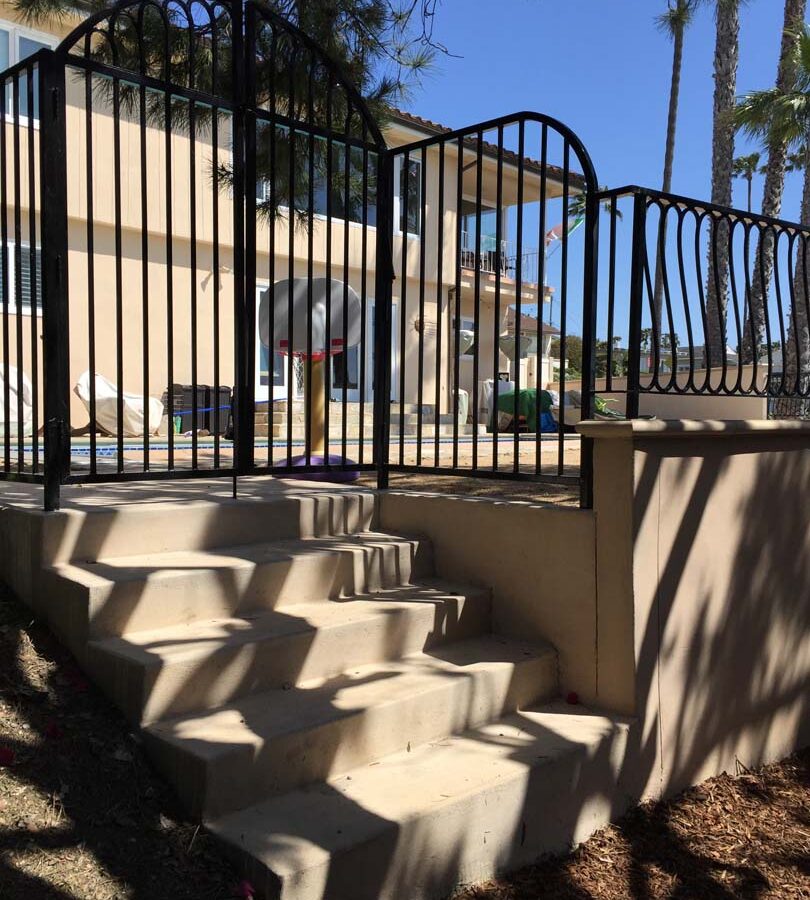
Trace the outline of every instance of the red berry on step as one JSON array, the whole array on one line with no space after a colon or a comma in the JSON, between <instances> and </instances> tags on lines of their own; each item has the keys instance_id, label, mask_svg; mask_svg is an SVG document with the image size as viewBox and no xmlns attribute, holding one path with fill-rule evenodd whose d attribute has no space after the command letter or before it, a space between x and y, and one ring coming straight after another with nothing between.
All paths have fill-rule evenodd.
<instances>
[{"instance_id":1,"label":"red berry on step","mask_svg":"<svg viewBox=\"0 0 810 900\"><path fill-rule=\"evenodd\" d=\"M566 698L566 702L570 705L577 705L579 702L579 698L578 693L572 691L567 694Z\"/></svg>"},{"instance_id":2,"label":"red berry on step","mask_svg":"<svg viewBox=\"0 0 810 900\"><path fill-rule=\"evenodd\" d=\"M0 767L12 766L15 761L15 754L14 750L8 747L0 746Z\"/></svg>"}]
</instances>

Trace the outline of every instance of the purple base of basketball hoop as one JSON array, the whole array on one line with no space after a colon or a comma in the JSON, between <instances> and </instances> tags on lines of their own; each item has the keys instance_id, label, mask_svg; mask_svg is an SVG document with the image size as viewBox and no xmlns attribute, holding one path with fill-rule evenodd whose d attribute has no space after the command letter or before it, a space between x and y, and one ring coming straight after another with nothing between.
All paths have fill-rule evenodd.
<instances>
[{"instance_id":1,"label":"purple base of basketball hoop","mask_svg":"<svg viewBox=\"0 0 810 900\"><path fill-rule=\"evenodd\" d=\"M312 454L308 461L305 455L296 456L289 460L283 460L276 463L276 467L299 467L329 465L337 466L352 465L354 462L341 456L331 454L327 457L320 455ZM298 480L304 480L320 482L347 483L356 481L360 475L357 471L345 470L341 469L329 471L313 471L303 472L299 475L279 477L294 477Z\"/></svg>"}]
</instances>

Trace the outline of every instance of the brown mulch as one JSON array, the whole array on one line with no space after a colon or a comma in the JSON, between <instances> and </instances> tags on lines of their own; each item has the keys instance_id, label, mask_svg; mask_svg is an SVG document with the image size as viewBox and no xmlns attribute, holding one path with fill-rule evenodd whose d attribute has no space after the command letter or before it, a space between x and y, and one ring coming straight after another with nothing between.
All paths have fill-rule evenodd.
<instances>
[{"instance_id":1,"label":"brown mulch","mask_svg":"<svg viewBox=\"0 0 810 900\"><path fill-rule=\"evenodd\" d=\"M128 898L156 900L225 900L238 892L238 880L213 839L182 816L169 790L150 768L138 742L118 712L86 681L68 653L41 626L31 622L31 612L0 587L0 899L5 900L122 900Z\"/></svg>"},{"instance_id":2,"label":"brown mulch","mask_svg":"<svg viewBox=\"0 0 810 900\"><path fill-rule=\"evenodd\" d=\"M455 896L454 900L689 900L750 900L810 898L810 748L778 764L711 779L669 801L644 804L633 809L614 825L600 830L570 855L550 858L510 876L468 888Z\"/></svg>"}]
</instances>

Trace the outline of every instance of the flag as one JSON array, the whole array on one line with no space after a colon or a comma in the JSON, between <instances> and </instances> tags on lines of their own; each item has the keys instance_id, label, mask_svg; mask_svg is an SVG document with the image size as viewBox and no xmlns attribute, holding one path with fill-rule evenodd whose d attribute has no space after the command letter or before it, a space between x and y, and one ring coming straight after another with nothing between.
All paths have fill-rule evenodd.
<instances>
[{"instance_id":1,"label":"flag","mask_svg":"<svg viewBox=\"0 0 810 900\"><path fill-rule=\"evenodd\" d=\"M565 223L561 223L547 231L545 238L545 245L547 249L553 243L562 239L565 227ZM578 216L568 222L568 233L569 235L584 222L584 216Z\"/></svg>"}]
</instances>

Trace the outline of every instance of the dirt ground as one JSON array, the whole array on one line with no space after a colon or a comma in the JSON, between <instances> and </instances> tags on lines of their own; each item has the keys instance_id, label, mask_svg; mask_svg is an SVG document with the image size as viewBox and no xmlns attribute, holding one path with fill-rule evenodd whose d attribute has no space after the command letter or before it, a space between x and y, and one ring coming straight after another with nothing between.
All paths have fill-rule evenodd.
<instances>
[{"instance_id":1,"label":"dirt ground","mask_svg":"<svg viewBox=\"0 0 810 900\"><path fill-rule=\"evenodd\" d=\"M166 785L151 771L138 740L114 708L85 679L72 660L23 605L0 588L0 899L5 900L218 900L251 896L212 839L183 817ZM746 900L810 898L810 750L781 764L757 771L715 778L669 803L642 806L600 832L570 856L553 858L507 879L466 889L455 900L699 900Z\"/></svg>"},{"instance_id":2,"label":"dirt ground","mask_svg":"<svg viewBox=\"0 0 810 900\"><path fill-rule=\"evenodd\" d=\"M456 895L455 900L638 900L790 900L810 898L810 750L805 750L780 764L713 778L668 802L649 803L633 809L616 824L601 830L569 856L551 858L503 879L469 888Z\"/></svg>"},{"instance_id":3,"label":"dirt ground","mask_svg":"<svg viewBox=\"0 0 810 900\"><path fill-rule=\"evenodd\" d=\"M67 654L4 589L0 595L0 899L9 900L122 900L128 898L163 900L222 900L236 895L238 880L211 837L184 820L169 790L151 770L138 743L116 710L90 686Z\"/></svg>"}]
</instances>

